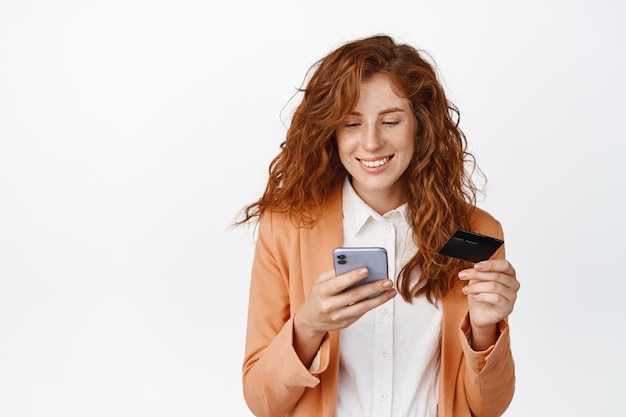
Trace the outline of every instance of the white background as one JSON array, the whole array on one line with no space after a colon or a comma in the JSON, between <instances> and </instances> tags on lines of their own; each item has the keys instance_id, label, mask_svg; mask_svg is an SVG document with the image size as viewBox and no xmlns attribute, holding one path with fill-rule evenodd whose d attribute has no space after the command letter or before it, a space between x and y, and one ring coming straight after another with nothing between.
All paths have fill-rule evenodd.
<instances>
[{"instance_id":1,"label":"white background","mask_svg":"<svg viewBox=\"0 0 626 417\"><path fill-rule=\"evenodd\" d=\"M461 109L462 126L488 179L486 199L479 204L503 222L509 256L523 285L510 323L518 376L516 396L505 416L622 416L626 414L625 305L624 301L625 167L624 101L626 94L626 6L621 1L418 1L214 2L195 0L70 1L4 0L0 1L0 416L248 416L240 385L253 234L246 228L228 229L240 209L262 193L269 162L277 152L290 114L289 100L312 63L348 39L384 32L432 53L452 101Z\"/></svg>"}]
</instances>

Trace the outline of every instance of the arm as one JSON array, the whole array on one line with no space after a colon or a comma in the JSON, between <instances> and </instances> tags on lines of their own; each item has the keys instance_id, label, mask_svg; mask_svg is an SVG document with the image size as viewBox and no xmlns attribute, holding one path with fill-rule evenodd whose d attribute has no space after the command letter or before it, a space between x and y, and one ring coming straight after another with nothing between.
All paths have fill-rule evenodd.
<instances>
[{"instance_id":1,"label":"arm","mask_svg":"<svg viewBox=\"0 0 626 417\"><path fill-rule=\"evenodd\" d=\"M307 388L315 388L320 382L318 375L327 370L330 359L330 341L327 333L347 327L365 313L395 296L391 280L380 280L343 291L348 287L366 276L368 269L362 268L336 276L332 270L322 271L309 289L305 287L303 280L301 244L299 240L300 233L286 226L273 227L271 223L281 221L270 214L261 220L253 265L250 292L246 349L243 373L244 395L250 409L259 416L282 415L292 410ZM319 359L312 370L308 369L316 354ZM370 298L375 293L381 294Z\"/></svg>"},{"instance_id":2,"label":"arm","mask_svg":"<svg viewBox=\"0 0 626 417\"><path fill-rule=\"evenodd\" d=\"M259 416L268 416L283 415L293 408L307 387L314 387L319 383L319 379L310 373L293 349L293 320L291 316L291 304L288 272L278 257L282 256L276 250L272 227L272 215L261 219L253 263L250 290L245 356L243 370L243 382L244 396L251 411ZM320 363L321 371L324 365Z\"/></svg>"},{"instance_id":3,"label":"arm","mask_svg":"<svg viewBox=\"0 0 626 417\"><path fill-rule=\"evenodd\" d=\"M490 260L477 263L474 267L460 272L458 277L468 284L462 289L468 300L468 311L459 330L464 359L464 383L467 397L470 407L476 416L499 416L505 411L513 397L515 382L514 364L510 348L509 328L507 320L514 306L520 286L514 268L505 259L505 251L503 246ZM496 229L492 234L503 239L501 225L496 221Z\"/></svg>"},{"instance_id":4,"label":"arm","mask_svg":"<svg viewBox=\"0 0 626 417\"><path fill-rule=\"evenodd\" d=\"M498 325L499 336L496 342L484 351L477 351L473 349L469 342L471 338L471 326L469 320L469 315L466 315L459 329L459 336L463 353L461 375L467 401L474 417L494 417L501 416L509 405L513 397L515 385L515 374L514 363L510 347L509 327L506 321L502 321Z\"/></svg>"}]
</instances>

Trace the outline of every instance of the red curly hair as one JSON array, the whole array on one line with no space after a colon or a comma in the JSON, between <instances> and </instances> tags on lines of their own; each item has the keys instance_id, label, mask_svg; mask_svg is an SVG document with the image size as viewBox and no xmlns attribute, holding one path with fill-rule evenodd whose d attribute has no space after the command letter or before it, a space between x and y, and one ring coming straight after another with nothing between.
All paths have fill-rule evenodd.
<instances>
[{"instance_id":1,"label":"red curly hair","mask_svg":"<svg viewBox=\"0 0 626 417\"><path fill-rule=\"evenodd\" d=\"M236 224L257 220L267 210L289 213L293 221L302 227L311 227L315 224L325 199L339 188L348 174L339 159L335 133L338 126L352 111L358 102L361 82L375 74L383 74L393 83L395 92L409 99L417 126L414 156L403 176L409 217L418 252L400 271L397 286L399 292L407 302L424 293L430 302L441 299L454 285L457 271L467 266L464 262L436 254L438 250L459 227L469 229L471 213L475 206L477 189L465 164L477 169L474 157L467 150L467 141L459 126L459 111L446 97L433 67L411 45L397 44L390 36L380 35L349 42L329 54L311 67L312 76L306 86L300 89L303 97L294 114L280 152L270 164L268 182L262 198L243 209L243 219ZM415 283L408 278L418 270L421 278Z\"/></svg>"}]
</instances>

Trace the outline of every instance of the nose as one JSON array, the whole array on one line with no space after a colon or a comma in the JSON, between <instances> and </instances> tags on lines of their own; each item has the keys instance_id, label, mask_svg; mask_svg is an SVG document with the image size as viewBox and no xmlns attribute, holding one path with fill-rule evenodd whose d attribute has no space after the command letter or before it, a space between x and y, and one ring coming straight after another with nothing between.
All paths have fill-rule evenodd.
<instances>
[{"instance_id":1,"label":"nose","mask_svg":"<svg viewBox=\"0 0 626 417\"><path fill-rule=\"evenodd\" d=\"M364 149L371 152L375 151L379 149L384 145L384 141L381 133L375 124L374 126L368 126L364 133L364 136L362 141L362 145Z\"/></svg>"}]
</instances>

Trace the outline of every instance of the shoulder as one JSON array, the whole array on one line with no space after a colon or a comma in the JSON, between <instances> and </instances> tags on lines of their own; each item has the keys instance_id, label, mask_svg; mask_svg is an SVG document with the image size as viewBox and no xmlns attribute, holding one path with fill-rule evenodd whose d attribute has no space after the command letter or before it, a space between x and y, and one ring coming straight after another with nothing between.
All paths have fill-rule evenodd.
<instances>
[{"instance_id":1,"label":"shoulder","mask_svg":"<svg viewBox=\"0 0 626 417\"><path fill-rule=\"evenodd\" d=\"M288 212L267 211L261 216L257 236L257 257L264 256L271 259L289 277L289 271L297 271L295 275L305 283L305 288L309 289L317 276L323 270L332 268L332 250L342 244L342 226L341 193L339 193L339 199L331 198L323 204L315 223L309 226L303 226Z\"/></svg>"},{"instance_id":2,"label":"shoulder","mask_svg":"<svg viewBox=\"0 0 626 417\"><path fill-rule=\"evenodd\" d=\"M342 213L342 196L341 189L331 192L325 201L321 204L319 208L308 213L293 213L286 211L266 210L260 218L258 231L260 237L262 234L274 236L273 238L285 239L298 238L303 235L314 234L321 230L334 229L338 226L341 231ZM309 219L309 223L304 222Z\"/></svg>"},{"instance_id":3,"label":"shoulder","mask_svg":"<svg viewBox=\"0 0 626 417\"><path fill-rule=\"evenodd\" d=\"M496 218L486 211L475 206L471 214L470 224L472 231L489 236L500 238L504 237L502 229L500 222Z\"/></svg>"},{"instance_id":4,"label":"shoulder","mask_svg":"<svg viewBox=\"0 0 626 417\"><path fill-rule=\"evenodd\" d=\"M323 223L338 216L341 217L342 203L342 195L341 188L331 192L323 202L316 208L312 208L304 212L295 212L287 210L278 210L268 209L259 217L260 228L267 227L282 229L293 229L297 230L314 228L319 222Z\"/></svg>"}]
</instances>

